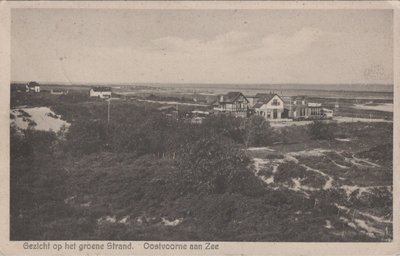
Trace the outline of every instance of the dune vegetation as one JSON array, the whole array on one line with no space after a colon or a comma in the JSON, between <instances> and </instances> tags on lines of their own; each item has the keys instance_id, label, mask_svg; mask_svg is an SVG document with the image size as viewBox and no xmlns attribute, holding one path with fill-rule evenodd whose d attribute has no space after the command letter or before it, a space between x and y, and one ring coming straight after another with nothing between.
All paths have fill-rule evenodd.
<instances>
[{"instance_id":1,"label":"dune vegetation","mask_svg":"<svg viewBox=\"0 0 400 256\"><path fill-rule=\"evenodd\" d=\"M302 241L329 242L350 241L392 241L392 143L393 123L360 123L342 124L315 122L307 126L296 126L273 128L263 119L256 116L246 119L223 115L207 117L202 124L193 124L180 120L172 120L156 109L160 105L132 100L116 100L111 103L111 119L107 120L107 102L72 93L60 96L48 95L41 99L12 95L12 106L47 106L71 126L57 132L36 130L34 124L24 130L11 125L10 149L11 201L10 207L11 240L166 240L231 241ZM190 106L182 106L181 113L191 110Z\"/></svg>"}]
</instances>

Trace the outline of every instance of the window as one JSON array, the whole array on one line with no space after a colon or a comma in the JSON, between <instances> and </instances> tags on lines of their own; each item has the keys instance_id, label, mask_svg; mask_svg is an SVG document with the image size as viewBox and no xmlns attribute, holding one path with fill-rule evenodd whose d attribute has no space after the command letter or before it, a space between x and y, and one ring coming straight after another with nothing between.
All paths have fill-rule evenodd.
<instances>
[{"instance_id":1,"label":"window","mask_svg":"<svg viewBox=\"0 0 400 256\"><path fill-rule=\"evenodd\" d=\"M280 104L280 102L276 99L274 99L272 103L273 106L279 106Z\"/></svg>"}]
</instances>

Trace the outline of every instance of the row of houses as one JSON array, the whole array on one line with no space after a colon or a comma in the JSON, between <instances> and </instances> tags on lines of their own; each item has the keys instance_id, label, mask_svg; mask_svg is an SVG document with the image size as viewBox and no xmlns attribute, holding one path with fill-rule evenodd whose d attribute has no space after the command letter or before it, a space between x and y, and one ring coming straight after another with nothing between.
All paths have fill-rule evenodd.
<instances>
[{"instance_id":1,"label":"row of houses","mask_svg":"<svg viewBox=\"0 0 400 256\"><path fill-rule=\"evenodd\" d=\"M274 120L291 119L295 120L308 119L316 119L333 118L333 111L323 107L321 103L310 102L304 97L289 98L289 102L285 101L282 97L275 93L258 93L253 96L246 96L240 92L229 92L226 94L217 96L217 99L213 105L213 112L230 113L242 117L247 117L255 114L263 117L268 120ZM111 98L111 87L91 87L89 94L92 97L107 98ZM195 122L201 122L201 119L210 114L210 112L200 112L198 111L193 114ZM177 114L169 113L173 116Z\"/></svg>"},{"instance_id":2,"label":"row of houses","mask_svg":"<svg viewBox=\"0 0 400 256\"><path fill-rule=\"evenodd\" d=\"M275 93L258 93L254 96L247 97L240 92L230 92L224 95L219 95L216 102L214 104L214 111L233 114L234 116L247 117L254 114L261 116L268 120L272 120L291 119L295 120L308 119L322 119L326 118L328 119L333 117L333 111L323 107L321 103L309 102L306 97L297 97L293 98L291 97L286 101L282 99L282 97Z\"/></svg>"},{"instance_id":3,"label":"row of houses","mask_svg":"<svg viewBox=\"0 0 400 256\"><path fill-rule=\"evenodd\" d=\"M247 117L255 114L263 117L268 120L277 120L290 119L294 120L311 119L316 119L333 118L333 111L323 107L321 103L309 102L306 97L291 97L285 101L282 97L275 93L258 93L253 96L246 96L240 92L229 92L223 95L218 95L216 100L213 105L213 112L222 113L228 113L242 117ZM97 86L90 89L89 94L90 97L105 98L111 98L112 94L112 87ZM15 90L23 92L33 92L37 93L41 91L40 86L37 82L28 82L25 86L21 85L15 88ZM205 116L210 114L210 112L196 111L198 112L192 113L197 123L200 122ZM56 89L52 89L50 93L59 95L68 93L68 90Z\"/></svg>"},{"instance_id":4,"label":"row of houses","mask_svg":"<svg viewBox=\"0 0 400 256\"><path fill-rule=\"evenodd\" d=\"M42 92L40 84L34 81L32 81L25 84L17 84L12 86L11 89L13 92L22 93L38 93ZM64 95L68 94L69 91L68 90L60 89L51 89L50 92L50 94L59 95Z\"/></svg>"},{"instance_id":5,"label":"row of houses","mask_svg":"<svg viewBox=\"0 0 400 256\"><path fill-rule=\"evenodd\" d=\"M25 84L20 84L14 85L10 88L13 92L26 93L40 93L41 89L40 84L34 81L32 81ZM91 97L106 98L110 98L112 92L111 87L103 87L97 86L99 87L92 87L89 91L89 96ZM52 89L51 88L50 93L56 95L65 95L69 93L69 91L64 89Z\"/></svg>"}]
</instances>

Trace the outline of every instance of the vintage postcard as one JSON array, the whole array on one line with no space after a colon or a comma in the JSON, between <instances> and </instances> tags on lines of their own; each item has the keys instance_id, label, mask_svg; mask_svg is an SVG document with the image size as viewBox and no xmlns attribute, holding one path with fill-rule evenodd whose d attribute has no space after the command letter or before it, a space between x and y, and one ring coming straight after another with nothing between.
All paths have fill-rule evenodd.
<instances>
[{"instance_id":1,"label":"vintage postcard","mask_svg":"<svg viewBox=\"0 0 400 256\"><path fill-rule=\"evenodd\" d=\"M398 130L399 100L399 2L329 2L239 2L177 2L78 2L74 1L46 2L16 2L0 3L1 131L1 229L0 255L330 255L399 255L399 145Z\"/></svg>"}]
</instances>

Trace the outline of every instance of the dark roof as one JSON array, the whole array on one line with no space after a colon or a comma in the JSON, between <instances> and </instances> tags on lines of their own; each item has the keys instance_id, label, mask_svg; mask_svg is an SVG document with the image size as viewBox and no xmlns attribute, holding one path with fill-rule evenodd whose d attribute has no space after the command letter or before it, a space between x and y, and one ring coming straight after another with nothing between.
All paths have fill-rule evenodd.
<instances>
[{"instance_id":1,"label":"dark roof","mask_svg":"<svg viewBox=\"0 0 400 256\"><path fill-rule=\"evenodd\" d=\"M274 93L257 93L255 96L255 98L258 98L257 103L267 104L273 97L278 96L283 102L283 100L278 94ZM256 107L255 105L254 107Z\"/></svg>"},{"instance_id":2,"label":"dark roof","mask_svg":"<svg viewBox=\"0 0 400 256\"><path fill-rule=\"evenodd\" d=\"M269 94L265 93L257 93L256 96L257 99L258 97L258 101L261 102L267 103L276 95L278 94L268 93Z\"/></svg>"},{"instance_id":3,"label":"dark roof","mask_svg":"<svg viewBox=\"0 0 400 256\"><path fill-rule=\"evenodd\" d=\"M100 92L106 92L110 91L111 93L111 87L93 87L91 88L93 91Z\"/></svg>"},{"instance_id":4,"label":"dark roof","mask_svg":"<svg viewBox=\"0 0 400 256\"><path fill-rule=\"evenodd\" d=\"M257 102L253 107L255 108L259 108L265 104L262 102Z\"/></svg>"},{"instance_id":5,"label":"dark roof","mask_svg":"<svg viewBox=\"0 0 400 256\"><path fill-rule=\"evenodd\" d=\"M41 86L37 83L38 82L33 81L30 82L26 85L29 87Z\"/></svg>"},{"instance_id":6,"label":"dark roof","mask_svg":"<svg viewBox=\"0 0 400 256\"><path fill-rule=\"evenodd\" d=\"M219 102L224 102L229 103L234 102L241 94L246 100L247 101L246 97L240 92L229 92L225 95L220 95L218 99Z\"/></svg>"}]
</instances>

